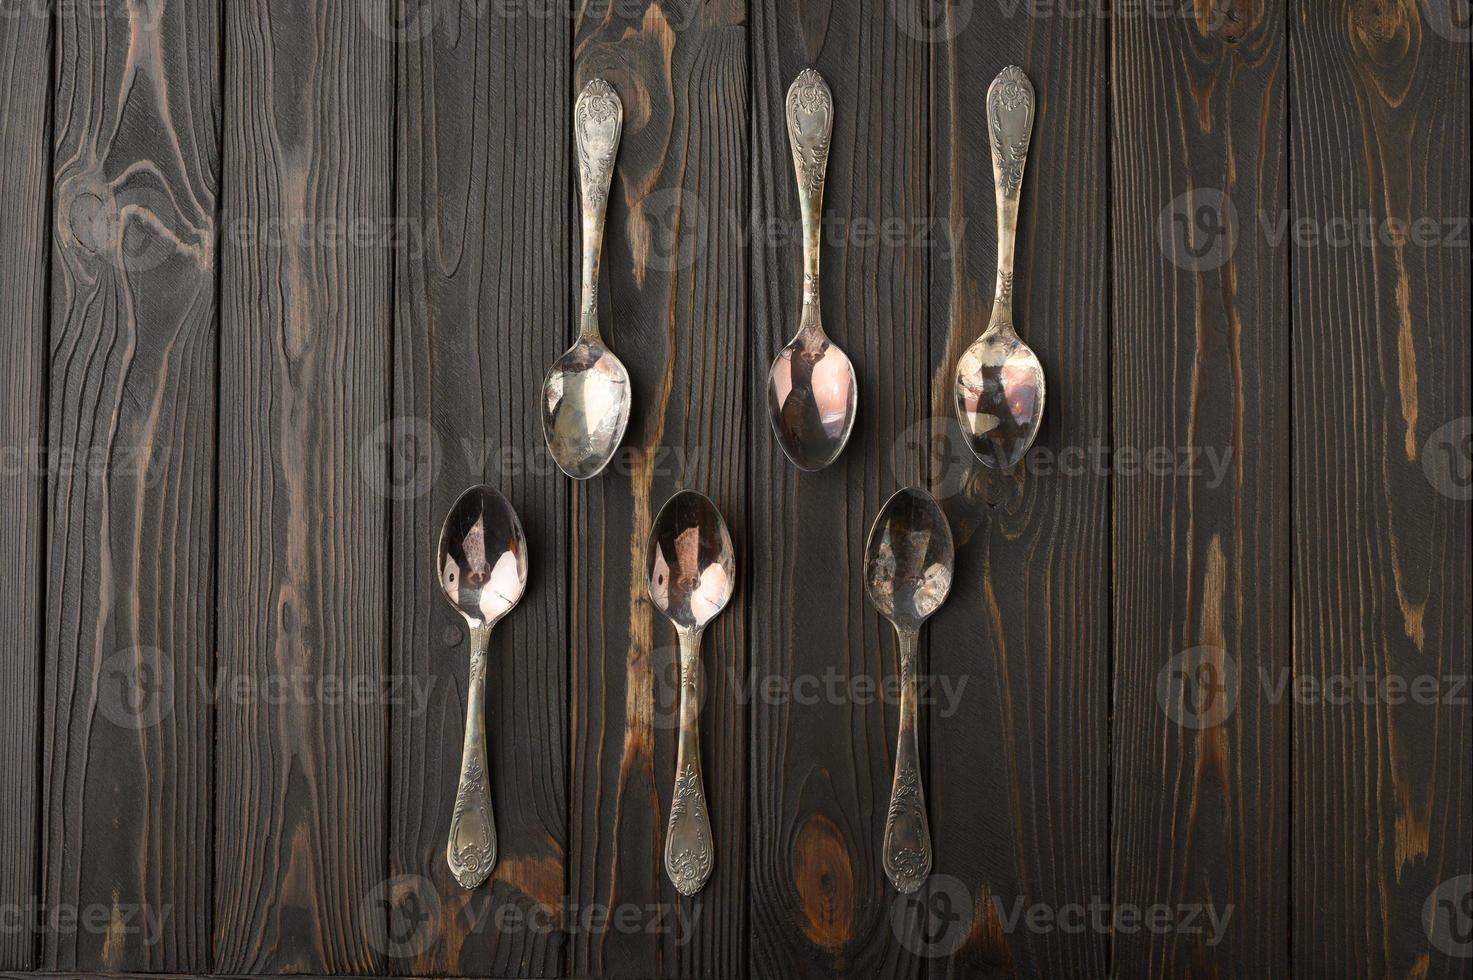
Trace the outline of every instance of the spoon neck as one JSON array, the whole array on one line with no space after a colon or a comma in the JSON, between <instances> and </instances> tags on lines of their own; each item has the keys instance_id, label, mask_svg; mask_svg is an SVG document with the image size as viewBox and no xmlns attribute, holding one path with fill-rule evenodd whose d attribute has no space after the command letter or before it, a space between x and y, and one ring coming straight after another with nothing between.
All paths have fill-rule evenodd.
<instances>
[{"instance_id":1,"label":"spoon neck","mask_svg":"<svg viewBox=\"0 0 1473 980\"><path fill-rule=\"evenodd\" d=\"M471 652L473 656L478 654L484 655L488 647L494 624L487 622L473 624L469 626L471 645Z\"/></svg>"},{"instance_id":2,"label":"spoon neck","mask_svg":"<svg viewBox=\"0 0 1473 980\"><path fill-rule=\"evenodd\" d=\"M585 207L584 218L580 307L580 332L583 337L597 336L599 268L603 230L602 219L602 208L598 208L597 221L590 221L590 215Z\"/></svg>"},{"instance_id":3,"label":"spoon neck","mask_svg":"<svg viewBox=\"0 0 1473 980\"><path fill-rule=\"evenodd\" d=\"M903 674L907 661L913 662L918 648L919 628L895 626L895 629Z\"/></svg>"},{"instance_id":4,"label":"spoon neck","mask_svg":"<svg viewBox=\"0 0 1473 980\"><path fill-rule=\"evenodd\" d=\"M701 647L703 627L690 627L677 629L682 666L689 660L698 659Z\"/></svg>"},{"instance_id":5,"label":"spoon neck","mask_svg":"<svg viewBox=\"0 0 1473 980\"><path fill-rule=\"evenodd\" d=\"M582 341L601 344L602 340L598 322L596 296L586 298L580 317L578 339Z\"/></svg>"},{"instance_id":6,"label":"spoon neck","mask_svg":"<svg viewBox=\"0 0 1473 980\"><path fill-rule=\"evenodd\" d=\"M810 291L805 285L805 293L800 317L799 330L799 336L812 337L822 334L821 310L816 283Z\"/></svg>"}]
</instances>

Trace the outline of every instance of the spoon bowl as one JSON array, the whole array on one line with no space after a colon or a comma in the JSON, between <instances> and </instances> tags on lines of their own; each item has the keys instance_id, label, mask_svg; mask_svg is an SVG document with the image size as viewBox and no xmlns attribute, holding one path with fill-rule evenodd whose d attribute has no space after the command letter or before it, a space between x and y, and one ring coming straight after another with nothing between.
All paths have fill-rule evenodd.
<instances>
[{"instance_id":1,"label":"spoon bowl","mask_svg":"<svg viewBox=\"0 0 1473 980\"><path fill-rule=\"evenodd\" d=\"M543 384L542 419L545 438L555 462L564 473L575 479L589 479L607 467L623 438L630 416L631 390L627 370L619 358L596 337L582 338L555 361Z\"/></svg>"},{"instance_id":2,"label":"spoon bowl","mask_svg":"<svg viewBox=\"0 0 1473 980\"><path fill-rule=\"evenodd\" d=\"M699 716L702 680L700 642L703 629L730 601L736 585L734 549L725 522L713 502L698 492L686 490L673 495L654 520L649 544L648 587L652 603L675 625L680 643L680 698L676 774L672 792L665 855L666 874L681 894L691 896L702 888L710 876L714 862L714 850L703 784L699 745Z\"/></svg>"},{"instance_id":3,"label":"spoon bowl","mask_svg":"<svg viewBox=\"0 0 1473 980\"><path fill-rule=\"evenodd\" d=\"M888 879L900 893L916 892L931 870L932 855L916 732L917 706L917 647L920 626L941 606L950 591L954 566L954 546L948 523L937 502L924 489L909 487L894 493L882 508L867 540L864 559L865 584L872 603L895 628L899 648L901 696L894 779L883 844L883 865Z\"/></svg>"},{"instance_id":4,"label":"spoon bowl","mask_svg":"<svg viewBox=\"0 0 1473 980\"><path fill-rule=\"evenodd\" d=\"M493 488L482 485L470 488L461 494L445 519L439 542L437 569L442 592L472 628L492 626L516 605L526 588L528 569L526 540L519 518L505 497Z\"/></svg>"},{"instance_id":5,"label":"spoon bowl","mask_svg":"<svg viewBox=\"0 0 1473 980\"><path fill-rule=\"evenodd\" d=\"M528 575L527 546L521 523L508 501L493 488L482 485L465 490L453 505L443 524L437 554L437 576L443 596L465 619L470 628L471 642L467 713L461 768L447 846L447 862L455 879L469 890L483 884L497 861L497 842L487 767L485 714L485 663L492 627L516 605L525 591Z\"/></svg>"},{"instance_id":6,"label":"spoon bowl","mask_svg":"<svg viewBox=\"0 0 1473 980\"><path fill-rule=\"evenodd\" d=\"M1043 367L1030 347L1009 330L990 330L971 345L959 359L954 393L956 412L964 435L972 451L984 464L997 469L1009 469L1022 459L1035 440L1042 421L1046 391Z\"/></svg>"},{"instance_id":7,"label":"spoon bowl","mask_svg":"<svg viewBox=\"0 0 1473 980\"><path fill-rule=\"evenodd\" d=\"M797 468L810 472L823 469L835 461L847 442L855 420L857 396L857 380L853 366L846 354L820 331L802 332L781 350L771 366L768 385L768 406L775 433L784 452Z\"/></svg>"},{"instance_id":8,"label":"spoon bowl","mask_svg":"<svg viewBox=\"0 0 1473 980\"><path fill-rule=\"evenodd\" d=\"M888 499L874 523L866 545L864 562L865 582L869 597L879 612L900 631L916 631L939 607L949 595L954 565L954 547L948 521L933 497L920 487L907 487L896 492Z\"/></svg>"},{"instance_id":9,"label":"spoon bowl","mask_svg":"<svg viewBox=\"0 0 1473 980\"><path fill-rule=\"evenodd\" d=\"M649 594L656 608L680 630L700 630L726 606L735 590L735 566L734 551L728 530L720 512L709 498L697 491L685 490L673 495L661 509L653 524L649 548Z\"/></svg>"}]
</instances>

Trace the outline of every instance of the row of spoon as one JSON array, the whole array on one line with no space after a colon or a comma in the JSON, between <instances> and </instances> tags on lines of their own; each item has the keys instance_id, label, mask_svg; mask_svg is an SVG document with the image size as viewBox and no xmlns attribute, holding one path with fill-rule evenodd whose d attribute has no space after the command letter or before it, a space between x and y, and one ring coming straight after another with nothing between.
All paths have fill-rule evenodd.
<instances>
[{"instance_id":1,"label":"row of spoon","mask_svg":"<svg viewBox=\"0 0 1473 980\"><path fill-rule=\"evenodd\" d=\"M1035 110L1034 89L1021 69L1009 66L994 79L986 96L997 211L998 265L995 296L988 327L959 359L953 390L955 410L968 445L982 463L1005 470L1017 463L1032 445L1041 423L1045 396L1044 371L1035 353L1019 336L1013 322L1014 253L1020 195ZM785 117L793 156L802 221L803 297L798 331L776 356L769 371L767 405L773 430L785 454L799 470L818 471L834 463L848 442L857 413L858 381L851 360L825 332L820 315L820 234L825 180L834 118L833 94L819 72L805 68L790 86L785 101ZM555 362L544 382L542 404L544 434L553 457L565 474L579 480L594 477L606 467L622 440L629 418L632 395L627 369L601 338L597 313L597 288L609 190L623 124L622 102L604 79L593 79L580 93L573 112L581 198L582 252L580 331L574 345Z\"/></svg>"},{"instance_id":2,"label":"row of spoon","mask_svg":"<svg viewBox=\"0 0 1473 980\"><path fill-rule=\"evenodd\" d=\"M697 491L683 490L670 497L654 520L647 550L648 594L655 607L672 622L679 638L680 687L676 769L666 833L665 871L678 891L689 897L705 886L716 860L704 789L699 744L702 669L700 654L702 631L731 600L737 584L735 552L725 521L713 501ZM483 485L470 488L456 500L444 523L438 547L437 576L444 595L468 623L471 639L467 716L461 768L449 832L447 862L454 877L464 888L476 888L488 878L497 859L497 842L486 756L485 693L486 661L492 627L520 601L528 580L528 550L523 528L511 504L495 489ZM930 872L932 857L916 733L916 652L920 625L945 601L953 578L954 550L948 522L933 497L921 488L905 488L890 496L873 524L864 553L864 579L870 600L895 628L899 650L901 697L895 771L882 848L884 872L902 893L914 892Z\"/></svg>"}]
</instances>

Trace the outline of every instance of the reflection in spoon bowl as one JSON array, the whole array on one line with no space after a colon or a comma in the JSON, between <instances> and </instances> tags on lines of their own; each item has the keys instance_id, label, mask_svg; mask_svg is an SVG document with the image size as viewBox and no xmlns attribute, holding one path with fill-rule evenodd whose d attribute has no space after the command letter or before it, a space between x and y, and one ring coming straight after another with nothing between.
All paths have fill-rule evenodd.
<instances>
[{"instance_id":1,"label":"reflection in spoon bowl","mask_svg":"<svg viewBox=\"0 0 1473 980\"><path fill-rule=\"evenodd\" d=\"M606 466L623 437L628 422L630 407L629 377L623 363L598 340L581 339L555 362L544 383L542 409L544 433L555 461L567 475L576 479L593 477Z\"/></svg>"},{"instance_id":2,"label":"reflection in spoon bowl","mask_svg":"<svg viewBox=\"0 0 1473 980\"><path fill-rule=\"evenodd\" d=\"M877 517L866 545L864 570L867 592L878 611L900 629L915 630L940 607L949 594L954 564L954 547L948 521L930 494L919 488L905 488L893 494Z\"/></svg>"},{"instance_id":3,"label":"reflection in spoon bowl","mask_svg":"<svg viewBox=\"0 0 1473 980\"><path fill-rule=\"evenodd\" d=\"M703 494L683 490L666 503L654 521L649 548L649 593L656 607L680 629L701 629L725 607L735 589L734 552L728 530L718 510Z\"/></svg>"},{"instance_id":4,"label":"reflection in spoon bowl","mask_svg":"<svg viewBox=\"0 0 1473 980\"><path fill-rule=\"evenodd\" d=\"M802 333L779 353L771 367L768 386L770 418L783 450L799 468L809 471L821 470L835 460L844 447L854 423L857 387L853 365L843 351L820 332Z\"/></svg>"},{"instance_id":5,"label":"reflection in spoon bowl","mask_svg":"<svg viewBox=\"0 0 1473 980\"><path fill-rule=\"evenodd\" d=\"M527 578L527 546L522 527L513 509L502 495L490 487L477 486L463 493L446 518L438 550L438 569L442 590L449 601L473 627L494 624L515 606L525 589Z\"/></svg>"},{"instance_id":6,"label":"reflection in spoon bowl","mask_svg":"<svg viewBox=\"0 0 1473 980\"><path fill-rule=\"evenodd\" d=\"M989 331L970 346L958 362L955 395L957 415L972 451L989 466L1006 469L1016 464L1032 445L1041 424L1045 398L1044 372L1038 358L1028 346L1009 331Z\"/></svg>"}]
</instances>

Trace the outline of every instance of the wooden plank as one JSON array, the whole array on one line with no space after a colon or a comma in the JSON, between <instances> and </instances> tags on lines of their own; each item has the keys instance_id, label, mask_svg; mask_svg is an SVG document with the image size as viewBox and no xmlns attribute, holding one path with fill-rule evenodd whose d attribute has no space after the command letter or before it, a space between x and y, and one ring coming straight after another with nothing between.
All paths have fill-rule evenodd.
<instances>
[{"instance_id":1,"label":"wooden plank","mask_svg":"<svg viewBox=\"0 0 1473 980\"><path fill-rule=\"evenodd\" d=\"M211 668L216 356L215 239L219 152L219 8L213 2L114 3L56 7L51 355L47 639L44 705L44 903L51 909L76 907L80 925L48 924L41 963L48 969L197 971L209 968L211 715L206 684Z\"/></svg>"},{"instance_id":2,"label":"wooden plank","mask_svg":"<svg viewBox=\"0 0 1473 980\"><path fill-rule=\"evenodd\" d=\"M37 879L38 825L39 696L42 690L42 602L45 478L42 448L46 435L47 291L49 250L45 248L50 191L51 23L48 14L25 8L12 15L0 37L0 99L6 107L0 122L0 199L8 203L0 230L0 364L0 459L0 574L7 586L0 594L0 641L10 653L8 681L0 690L0 828L0 908L23 909L35 897ZM29 926L0 931L0 969L29 969L35 964L36 936Z\"/></svg>"},{"instance_id":3,"label":"wooden plank","mask_svg":"<svg viewBox=\"0 0 1473 980\"><path fill-rule=\"evenodd\" d=\"M399 160L394 400L396 420L384 439L385 493L393 499L391 672L409 695L392 706L390 869L433 890L439 915L432 926L415 924L417 889L407 889L390 913L391 967L431 974L553 976L561 974L564 936L558 929L565 890L567 730L567 564L568 482L547 456L536 406L544 372L567 345L571 327L569 253L572 243L570 183L571 30L563 17L489 16L473 19L436 18L398 48ZM455 883L444 858L464 732L468 642L463 619L441 598L433 569L440 524L460 491L482 481L506 492L522 521L531 547L531 580L524 599L493 635L488 678L488 752L500 853L492 881L472 893Z\"/></svg>"},{"instance_id":4,"label":"wooden plank","mask_svg":"<svg viewBox=\"0 0 1473 980\"><path fill-rule=\"evenodd\" d=\"M933 975L1105 976L1108 936L1098 929L1031 928L1016 913L1039 908L1062 918L1069 907L1108 899L1109 592L1108 475L1085 454L1110 442L1106 132L1105 24L1093 17L966 19L958 7L925 35L936 40L931 86L933 188L931 439L927 477L950 517L958 549L952 595L931 628L931 820L936 852L935 877L920 897L925 914L918 940L934 961ZM1018 474L984 469L967 448L953 410L956 362L989 322L996 279L996 214L985 96L992 77L1010 63L1023 68L1035 87L1035 120L1023 185L1015 270L1015 322L1044 365L1049 395L1036 447Z\"/></svg>"},{"instance_id":5,"label":"wooden plank","mask_svg":"<svg viewBox=\"0 0 1473 980\"><path fill-rule=\"evenodd\" d=\"M703 890L690 900L679 896L663 871L664 832L675 771L676 633L647 600L646 544L654 514L676 489L692 488L711 496L730 526L743 575L759 560L746 546L747 316L741 216L745 214L747 96L745 6L737 0L695 5L665 0L640 9L618 4L587 4L575 25L575 92L594 76L609 80L625 107L622 147L615 166L600 290L604 336L629 369L635 401L623 449L603 476L573 487L569 910L581 916L600 905L625 922L591 929L574 920L567 969L575 976L741 976L746 949L746 706L738 700L745 669L749 592L743 588L704 634L705 693L701 727L705 784L715 845L714 872Z\"/></svg>"},{"instance_id":6,"label":"wooden plank","mask_svg":"<svg viewBox=\"0 0 1473 980\"><path fill-rule=\"evenodd\" d=\"M929 372L927 253L910 235L879 237L884 226L911 229L928 214L929 198L927 98L929 45L902 30L886 4L831 4L804 2L753 6L753 351L750 381L752 478L753 606L751 807L752 973L765 976L918 975L922 964L891 927L897 897L881 869L881 843L892 780L899 705L872 693L899 674L893 632L866 600L860 567L864 541L881 505L899 486L922 482L920 449L895 447L907 427L926 417ZM821 289L823 322L856 367L859 392L858 417L847 450L829 469L813 474L798 472L779 449L765 412L768 365L798 327L801 292L798 203L783 108L786 90L799 71L812 65L825 77L835 97L835 114L825 194ZM867 678L856 689L824 678ZM777 679L776 696L762 693L768 678Z\"/></svg>"},{"instance_id":7,"label":"wooden plank","mask_svg":"<svg viewBox=\"0 0 1473 980\"><path fill-rule=\"evenodd\" d=\"M1384 9L1341 1L1293 4L1291 34L1293 210L1304 227L1292 256L1295 684L1317 686L1294 707L1293 957L1296 968L1344 976L1468 976L1467 911L1473 853L1468 817L1473 811L1473 726L1465 683L1473 667L1470 645L1470 438L1469 114L1469 33L1450 4ZM1347 704L1329 700L1337 677L1354 685ZM1440 911L1440 928L1428 931L1423 911ZM1366 696L1362 677L1386 683Z\"/></svg>"},{"instance_id":8,"label":"wooden plank","mask_svg":"<svg viewBox=\"0 0 1473 980\"><path fill-rule=\"evenodd\" d=\"M1166 904L1172 911L1164 929L1115 930L1113 967L1124 975L1279 975L1288 972L1288 886L1283 861L1289 839L1289 705L1274 695L1290 664L1289 398L1287 307L1288 245L1263 232L1287 213L1285 96L1286 24L1284 4L1271 0L1230 18L1129 17L1114 23L1111 133L1113 365L1117 475L1113 483L1115 542L1115 699L1112 784L1115 894L1118 912Z\"/></svg>"},{"instance_id":9,"label":"wooden plank","mask_svg":"<svg viewBox=\"0 0 1473 980\"><path fill-rule=\"evenodd\" d=\"M217 713L215 947L217 968L226 972L383 972L386 922L371 907L386 868L386 707L381 698L388 624L388 503L371 460L388 414L393 254L376 236L392 219L394 48L364 4L341 0L306 5L278 0L245 0L231 4L227 21L224 222L228 232L222 256L219 669L224 682L261 695L222 697Z\"/></svg>"}]
</instances>

